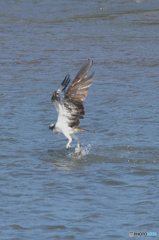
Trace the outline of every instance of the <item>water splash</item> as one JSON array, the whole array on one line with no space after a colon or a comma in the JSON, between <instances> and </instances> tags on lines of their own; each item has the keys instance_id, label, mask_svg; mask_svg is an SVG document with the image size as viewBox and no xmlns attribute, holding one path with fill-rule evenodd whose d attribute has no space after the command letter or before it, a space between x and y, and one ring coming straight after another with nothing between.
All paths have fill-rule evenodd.
<instances>
[{"instance_id":1,"label":"water splash","mask_svg":"<svg viewBox=\"0 0 159 240\"><path fill-rule=\"evenodd\" d=\"M70 157L80 158L88 154L89 154L89 153L91 149L91 144L86 145L88 146L82 147L82 146L79 148L75 148L75 152L72 154L70 154Z\"/></svg>"}]
</instances>

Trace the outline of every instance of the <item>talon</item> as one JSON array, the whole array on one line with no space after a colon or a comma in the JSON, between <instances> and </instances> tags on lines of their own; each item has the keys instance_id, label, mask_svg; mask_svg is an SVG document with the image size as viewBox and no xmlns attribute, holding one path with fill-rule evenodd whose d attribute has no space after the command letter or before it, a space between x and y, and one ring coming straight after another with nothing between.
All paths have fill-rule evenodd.
<instances>
[{"instance_id":1,"label":"talon","mask_svg":"<svg viewBox=\"0 0 159 240\"><path fill-rule=\"evenodd\" d=\"M70 145L66 145L66 149L68 150L70 150L68 149L72 147Z\"/></svg>"}]
</instances>

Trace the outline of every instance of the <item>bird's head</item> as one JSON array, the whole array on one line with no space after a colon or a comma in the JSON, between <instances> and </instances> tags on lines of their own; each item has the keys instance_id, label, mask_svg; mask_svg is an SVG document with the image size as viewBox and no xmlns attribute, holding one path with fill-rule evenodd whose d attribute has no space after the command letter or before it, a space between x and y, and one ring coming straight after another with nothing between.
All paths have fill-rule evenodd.
<instances>
[{"instance_id":1,"label":"bird's head","mask_svg":"<svg viewBox=\"0 0 159 240\"><path fill-rule=\"evenodd\" d=\"M51 128L52 132L55 126L55 124L51 124L49 127L50 130Z\"/></svg>"}]
</instances>

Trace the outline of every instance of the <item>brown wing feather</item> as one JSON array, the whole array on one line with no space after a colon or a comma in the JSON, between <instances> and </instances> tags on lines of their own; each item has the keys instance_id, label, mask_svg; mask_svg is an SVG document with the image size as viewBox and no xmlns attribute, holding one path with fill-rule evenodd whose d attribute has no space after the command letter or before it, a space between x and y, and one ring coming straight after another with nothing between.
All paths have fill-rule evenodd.
<instances>
[{"instance_id":1,"label":"brown wing feather","mask_svg":"<svg viewBox=\"0 0 159 240\"><path fill-rule=\"evenodd\" d=\"M65 101L64 105L69 112L70 112L70 116L69 118L70 124L68 124L72 127L77 126L80 124L80 119L84 118L85 111L84 110L83 102L85 99L88 93L89 88L91 85L93 81L92 78L94 74L94 72L89 76L87 76L88 71L89 71L92 66L93 62L88 59L88 61L83 66L78 73L73 81L70 85L68 89L65 94Z\"/></svg>"},{"instance_id":2,"label":"brown wing feather","mask_svg":"<svg viewBox=\"0 0 159 240\"><path fill-rule=\"evenodd\" d=\"M93 81L91 78L93 77L94 73L94 72L89 76L87 78L87 74L91 67L92 67L93 61L90 61L88 58L88 60L83 66L78 73L73 81L70 85L68 89L65 94L65 97L70 99L74 100L75 96L79 94L78 93L84 94L86 98L89 88ZM76 100L78 99L79 102L84 103L82 102L86 99L81 99L79 95L78 98L76 96ZM86 87L88 86L88 88L86 91Z\"/></svg>"}]
</instances>

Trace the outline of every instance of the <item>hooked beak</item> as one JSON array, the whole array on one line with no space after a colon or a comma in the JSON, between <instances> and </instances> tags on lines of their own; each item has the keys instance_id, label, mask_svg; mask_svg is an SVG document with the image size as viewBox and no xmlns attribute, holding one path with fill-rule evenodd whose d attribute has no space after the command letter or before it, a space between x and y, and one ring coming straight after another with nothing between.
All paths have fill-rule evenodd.
<instances>
[{"instance_id":1,"label":"hooked beak","mask_svg":"<svg viewBox=\"0 0 159 240\"><path fill-rule=\"evenodd\" d=\"M49 129L53 130L55 125L53 124L52 123L49 127Z\"/></svg>"}]
</instances>

